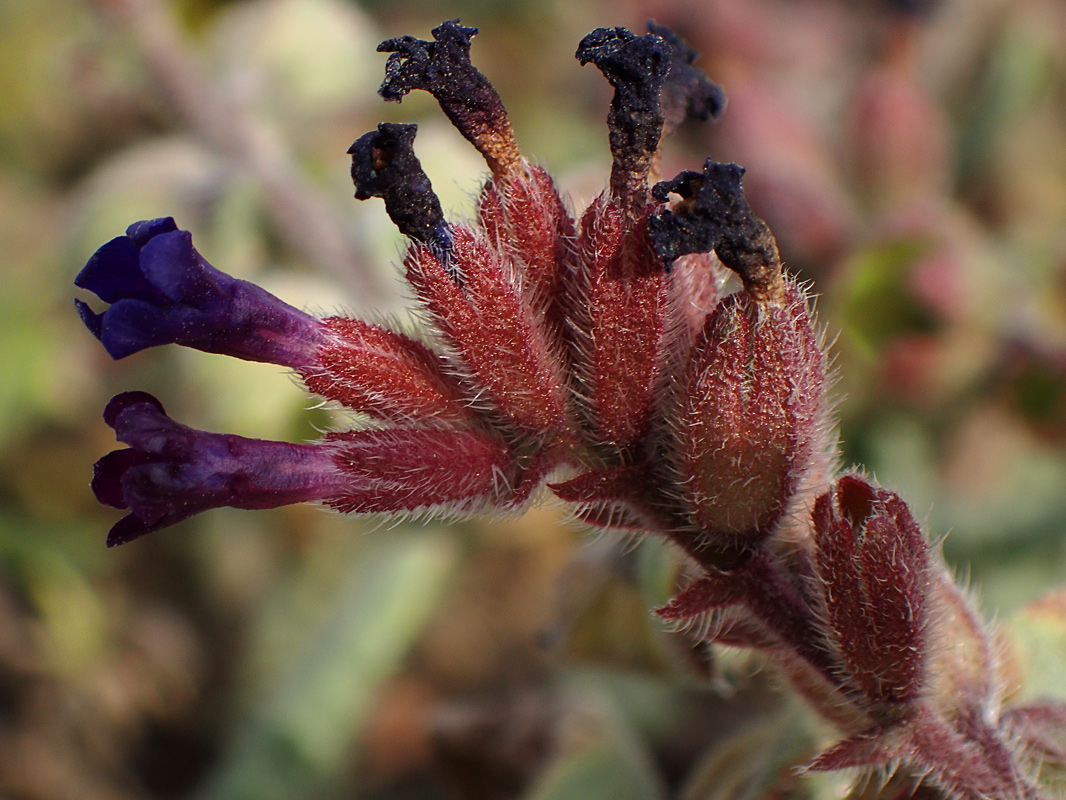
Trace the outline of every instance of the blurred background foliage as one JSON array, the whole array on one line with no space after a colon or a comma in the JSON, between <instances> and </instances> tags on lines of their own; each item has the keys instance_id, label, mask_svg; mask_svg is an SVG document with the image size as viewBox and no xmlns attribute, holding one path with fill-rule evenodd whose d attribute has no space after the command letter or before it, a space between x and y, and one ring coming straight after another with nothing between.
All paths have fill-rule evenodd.
<instances>
[{"instance_id":1,"label":"blurred background foliage","mask_svg":"<svg viewBox=\"0 0 1066 800\"><path fill-rule=\"evenodd\" d=\"M731 99L720 125L684 128L664 148L663 175L698 166L708 156L745 165L751 205L775 228L786 262L813 283L836 360L844 463L858 462L906 497L955 565L1002 622L1014 673L1032 692L1060 690L1066 652L1066 594L1028 605L1066 580L1066 6L1059 0L946 0L942 3L835 0L418 0L0 0L0 480L0 795L19 800L129 798L692 798L825 797L841 791L840 779L791 774L825 735L752 659L704 652L686 634L668 634L647 611L669 597L677 567L664 549L581 532L551 503L504 521L387 525L295 507L271 513L218 510L113 552L102 546L114 513L98 507L87 487L91 463L114 446L99 414L110 395L133 387L157 393L176 418L205 429L296 441L347 420L312 401L276 368L170 348L112 363L74 315L72 278L94 249L135 220L173 214L213 263L312 311L344 310L413 327L395 265L402 245L379 204L352 201L345 148L381 120L419 121L418 152L452 216L470 215L484 167L424 95L387 107L375 95L384 62L373 48L386 37L427 32L446 17L480 27L473 58L501 91L527 154L551 169L578 208L598 193L610 168L604 123L610 87L572 58L579 38L598 25L641 27L648 17L674 27L703 53L701 64Z\"/></svg>"}]
</instances>

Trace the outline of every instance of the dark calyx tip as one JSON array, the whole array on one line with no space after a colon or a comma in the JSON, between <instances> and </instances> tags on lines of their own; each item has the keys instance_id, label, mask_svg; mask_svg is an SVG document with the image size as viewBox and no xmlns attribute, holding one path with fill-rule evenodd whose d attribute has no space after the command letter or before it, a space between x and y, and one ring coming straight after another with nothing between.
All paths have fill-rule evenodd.
<instances>
[{"instance_id":1,"label":"dark calyx tip","mask_svg":"<svg viewBox=\"0 0 1066 800\"><path fill-rule=\"evenodd\" d=\"M702 173L686 171L671 180L658 183L652 189L653 198L665 203L670 194L677 194L682 200L672 209L659 212L649 217L649 233L655 251L668 262L686 254L714 251L722 263L741 277L749 290L761 295L772 294L780 282L781 270L780 258L775 241L767 225L753 213L744 195L741 183L745 170L735 164L722 164L708 160Z\"/></svg>"},{"instance_id":2,"label":"dark calyx tip","mask_svg":"<svg viewBox=\"0 0 1066 800\"><path fill-rule=\"evenodd\" d=\"M477 74L469 59L470 42L479 29L461 26L458 19L446 21L432 31L435 41L421 40L411 36L404 36L384 41L377 47L377 51L391 53L386 66L385 80L379 89L379 93L386 101L399 101L412 90L424 90L436 95L450 86L470 79L470 72Z\"/></svg>"},{"instance_id":3,"label":"dark calyx tip","mask_svg":"<svg viewBox=\"0 0 1066 800\"><path fill-rule=\"evenodd\" d=\"M444 22L432 31L435 41L430 42L407 36L383 42L377 50L391 53L386 65L385 80L378 91L385 100L397 101L414 89L426 91L436 99L447 117L463 136L481 152L495 176L510 174L521 159L514 134L501 99L486 77L473 66L470 59L470 42L478 29L461 26L458 20Z\"/></svg>"},{"instance_id":4,"label":"dark calyx tip","mask_svg":"<svg viewBox=\"0 0 1066 800\"><path fill-rule=\"evenodd\" d=\"M662 135L664 119L659 96L670 68L670 48L662 38L653 34L638 36L623 28L600 28L587 35L579 45L576 56L583 65L591 62L599 68L615 89L608 117L609 138L613 161L611 180L612 194L627 204L642 206L646 200L648 172Z\"/></svg>"},{"instance_id":5,"label":"dark calyx tip","mask_svg":"<svg viewBox=\"0 0 1066 800\"><path fill-rule=\"evenodd\" d=\"M699 54L671 29L649 20L647 26L650 33L660 38L668 45L670 53L670 68L660 97L667 130L672 131L687 118L703 121L714 121L720 117L726 105L726 97L722 88L708 79L703 71L693 66Z\"/></svg>"},{"instance_id":6,"label":"dark calyx tip","mask_svg":"<svg viewBox=\"0 0 1066 800\"><path fill-rule=\"evenodd\" d=\"M592 62L601 70L618 93L615 101L627 109L657 108L659 104L659 92L670 67L670 48L662 38L653 34L637 36L625 28L599 28L585 36L579 45L576 56L582 66Z\"/></svg>"},{"instance_id":7,"label":"dark calyx tip","mask_svg":"<svg viewBox=\"0 0 1066 800\"><path fill-rule=\"evenodd\" d=\"M438 250L448 250L451 244L450 233L438 198L413 149L417 126L413 124L381 123L376 130L365 134L353 143L348 152L352 157L351 175L355 186L355 198L363 200L378 196L384 200L387 213L402 234Z\"/></svg>"}]
</instances>

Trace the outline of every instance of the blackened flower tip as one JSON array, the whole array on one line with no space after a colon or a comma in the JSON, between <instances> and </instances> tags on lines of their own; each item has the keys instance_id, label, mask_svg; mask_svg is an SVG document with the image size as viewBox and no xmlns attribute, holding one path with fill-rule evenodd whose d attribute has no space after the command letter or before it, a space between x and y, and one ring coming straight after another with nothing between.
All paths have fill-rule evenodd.
<instances>
[{"instance_id":1,"label":"blackened flower tip","mask_svg":"<svg viewBox=\"0 0 1066 800\"><path fill-rule=\"evenodd\" d=\"M406 36L387 40L378 45L378 52L390 52L379 94L387 101L398 102L412 90L425 90L435 98L450 121L482 154L495 177L507 178L520 168L522 160L513 131L501 99L486 77L475 68L470 60L470 42L478 29L459 25L459 20L449 20L432 30L433 42Z\"/></svg>"},{"instance_id":2,"label":"blackened flower tip","mask_svg":"<svg viewBox=\"0 0 1066 800\"><path fill-rule=\"evenodd\" d=\"M647 27L649 32L661 38L669 45L671 58L670 69L662 90L661 100L664 116L664 132L669 133L676 129L686 117L703 122L717 120L725 109L726 97L722 88L708 79L703 71L693 66L700 55L671 29L648 20Z\"/></svg>"},{"instance_id":3,"label":"blackened flower tip","mask_svg":"<svg viewBox=\"0 0 1066 800\"><path fill-rule=\"evenodd\" d=\"M412 124L380 123L376 129L357 139L347 151L352 157L351 175L355 186L355 198L363 200L378 196L384 200L386 211L401 233L432 248L437 254L447 253L451 247L451 235L438 198L413 149L417 126Z\"/></svg>"},{"instance_id":4,"label":"blackened flower tip","mask_svg":"<svg viewBox=\"0 0 1066 800\"><path fill-rule=\"evenodd\" d=\"M647 225L654 250L668 263L685 254L714 251L722 263L740 276L750 294L760 300L779 300L783 292L782 266L776 242L766 223L754 215L745 197L741 183L745 170L736 164L721 164L708 159L702 172L684 171L671 180L657 183L652 190L653 198L665 203L672 193L682 198L673 208L652 214Z\"/></svg>"},{"instance_id":5,"label":"blackened flower tip","mask_svg":"<svg viewBox=\"0 0 1066 800\"><path fill-rule=\"evenodd\" d=\"M612 194L623 200L643 204L646 198L646 182L652 159L658 149L664 121L660 95L671 65L670 45L656 33L637 36L625 28L598 28L583 38L575 55L582 65L593 63L614 87L615 93L608 116L609 138L613 159L611 182Z\"/></svg>"},{"instance_id":6,"label":"blackened flower tip","mask_svg":"<svg viewBox=\"0 0 1066 800\"><path fill-rule=\"evenodd\" d=\"M419 89L431 92L458 88L450 83L435 83L444 76L437 74L436 69L440 67L449 67L465 73L468 79L470 71L475 71L469 59L470 42L478 32L478 28L462 26L458 18L444 22L432 31L434 41L421 40L409 35L386 40L378 44L377 51L391 54L386 67L386 76L378 92L386 101L398 102L412 90Z\"/></svg>"}]
</instances>

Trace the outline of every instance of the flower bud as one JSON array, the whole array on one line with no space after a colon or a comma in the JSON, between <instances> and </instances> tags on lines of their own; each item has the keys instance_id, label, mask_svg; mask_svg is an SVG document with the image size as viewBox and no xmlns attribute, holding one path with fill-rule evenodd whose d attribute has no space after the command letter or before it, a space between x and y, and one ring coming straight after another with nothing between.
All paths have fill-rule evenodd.
<instances>
[{"instance_id":1,"label":"flower bud","mask_svg":"<svg viewBox=\"0 0 1066 800\"><path fill-rule=\"evenodd\" d=\"M469 412L454 381L442 370L442 358L420 342L382 327L345 317L331 317L322 321L326 334L311 364L299 370L308 390L358 411L382 419L398 422L421 421L456 421L468 418Z\"/></svg>"},{"instance_id":2,"label":"flower bud","mask_svg":"<svg viewBox=\"0 0 1066 800\"><path fill-rule=\"evenodd\" d=\"M745 292L737 292L722 301L708 319L677 389L679 403L670 420L673 431L672 459L683 507L707 540L726 539L721 544L752 545L772 532L783 518L818 458L826 452L824 425L826 368L825 358L799 286L786 279L784 305L759 302Z\"/></svg>"},{"instance_id":3,"label":"flower bud","mask_svg":"<svg viewBox=\"0 0 1066 800\"><path fill-rule=\"evenodd\" d=\"M550 175L540 167L529 167L524 171L518 171L506 180L490 180L484 189L479 204L479 218L490 241L519 265L525 291L535 307L557 312L551 305L558 301L556 294L560 266L574 238L574 222L570 217Z\"/></svg>"},{"instance_id":4,"label":"flower bud","mask_svg":"<svg viewBox=\"0 0 1066 800\"><path fill-rule=\"evenodd\" d=\"M515 425L529 432L560 431L568 426L565 385L561 363L543 319L533 308L529 297L522 291L522 279L482 233L468 228L455 227L450 257L445 263L429 248L413 246L406 260L408 279L434 318L447 343L460 358L459 370L470 372L473 386L484 387L484 393Z\"/></svg>"},{"instance_id":5,"label":"flower bud","mask_svg":"<svg viewBox=\"0 0 1066 800\"><path fill-rule=\"evenodd\" d=\"M642 232L627 232L620 205L605 195L591 205L582 220L578 246L578 264L567 289L574 364L589 421L597 440L624 448L645 434L664 362L668 279L662 260L649 248Z\"/></svg>"},{"instance_id":6,"label":"flower bud","mask_svg":"<svg viewBox=\"0 0 1066 800\"><path fill-rule=\"evenodd\" d=\"M912 704L918 700L926 683L929 616L927 598L931 580L928 548L921 530L905 503L895 494L875 487L856 474L841 477L833 490L816 499L812 514L815 530L817 572L822 583L828 638L839 659L842 681L874 703L891 705Z\"/></svg>"}]
</instances>

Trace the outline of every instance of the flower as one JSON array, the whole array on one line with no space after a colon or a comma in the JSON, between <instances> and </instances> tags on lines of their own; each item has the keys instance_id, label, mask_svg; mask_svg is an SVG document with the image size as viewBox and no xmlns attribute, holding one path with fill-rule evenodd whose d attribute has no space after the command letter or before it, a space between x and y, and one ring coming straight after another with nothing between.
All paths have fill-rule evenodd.
<instances>
[{"instance_id":1,"label":"flower","mask_svg":"<svg viewBox=\"0 0 1066 800\"><path fill-rule=\"evenodd\" d=\"M93 292L112 306L96 315L85 302L75 301L83 322L116 360L150 347L176 342L203 351L294 367L305 364L319 340L320 329L314 319L253 284L226 275L209 265L192 245L191 234L178 230L172 217L136 222L121 236L100 247L75 279L75 285Z\"/></svg>"},{"instance_id":2,"label":"flower","mask_svg":"<svg viewBox=\"0 0 1066 800\"><path fill-rule=\"evenodd\" d=\"M115 238L99 249L75 279L75 285L92 291L112 306L98 315L84 301L75 301L82 320L116 360L151 346L174 343L205 351L292 367L319 394L378 417L395 420L432 417L463 418L465 413L441 372L439 360L421 343L389 330L357 320L333 317L319 320L287 304L256 285L231 277L209 265L193 247L190 232L178 230L172 217L133 223L125 236Z\"/></svg>"},{"instance_id":3,"label":"flower","mask_svg":"<svg viewBox=\"0 0 1066 800\"><path fill-rule=\"evenodd\" d=\"M697 54L669 30L652 24L643 36L621 28L598 29L581 41L576 58L599 67L616 91L607 117L613 164L608 188L575 221L547 172L523 158L499 95L468 59L474 29L449 20L434 30L432 42L403 36L380 45L389 55L381 95L396 102L413 90L426 90L484 157L490 172L473 223L450 224L414 151L416 126L383 123L349 148L356 198L382 197L387 213L412 242L403 265L434 334L428 344L383 327L344 317L315 318L209 265L171 218L140 222L96 252L74 282L112 305L100 314L77 301L84 322L115 358L167 342L290 367L311 391L382 421L385 429L332 434L313 444L291 445L195 432L165 418L157 401L121 394L109 408L108 421L131 450L109 455L98 464L96 487L102 501L132 510L119 529L140 535L218 505L257 507L311 499L361 513L454 505L479 496L505 508L520 503L554 474L569 473L551 489L582 506L584 518L600 524L639 524L663 531L706 566L754 559L794 504L815 453L823 451L824 359L802 292L784 279L773 238L742 197L741 168L708 162L703 174L687 173L648 188L662 138L687 117L712 120L724 107L723 93L693 66ZM376 502L360 487L366 463L388 473L402 462L407 476ZM766 489L753 501L729 473L736 468L766 473ZM726 398L752 370L761 381L754 396L736 403ZM718 290L728 269L740 273L745 289L723 302ZM341 449L372 448L338 472L326 462ZM710 371L737 377L711 388L701 378ZM454 452L451 461L436 458L432 445ZM387 440L398 450L387 458L380 454ZM750 335L732 324L751 318ZM340 490L338 473L355 484ZM289 476L275 486L271 471Z\"/></svg>"},{"instance_id":4,"label":"flower","mask_svg":"<svg viewBox=\"0 0 1066 800\"><path fill-rule=\"evenodd\" d=\"M291 444L195 430L169 419L158 399L144 392L127 392L114 397L105 409L104 419L127 449L113 451L95 463L92 489L101 503L132 512L113 526L107 540L108 547L123 544L212 508L268 509L300 502L321 501L341 511L370 513L409 510L447 503L473 502L493 494L506 457L499 442L471 432L431 430L359 431L329 435L316 444Z\"/></svg>"},{"instance_id":5,"label":"flower","mask_svg":"<svg viewBox=\"0 0 1066 800\"><path fill-rule=\"evenodd\" d=\"M157 399L145 392L127 392L113 398L104 411L104 420L115 430L117 439L130 447L109 453L95 464L92 489L102 503L132 512L113 527L107 539L108 546L122 544L203 511L224 506L259 509L324 498L342 489L328 453L320 447L273 442L193 430L170 419Z\"/></svg>"}]
</instances>

